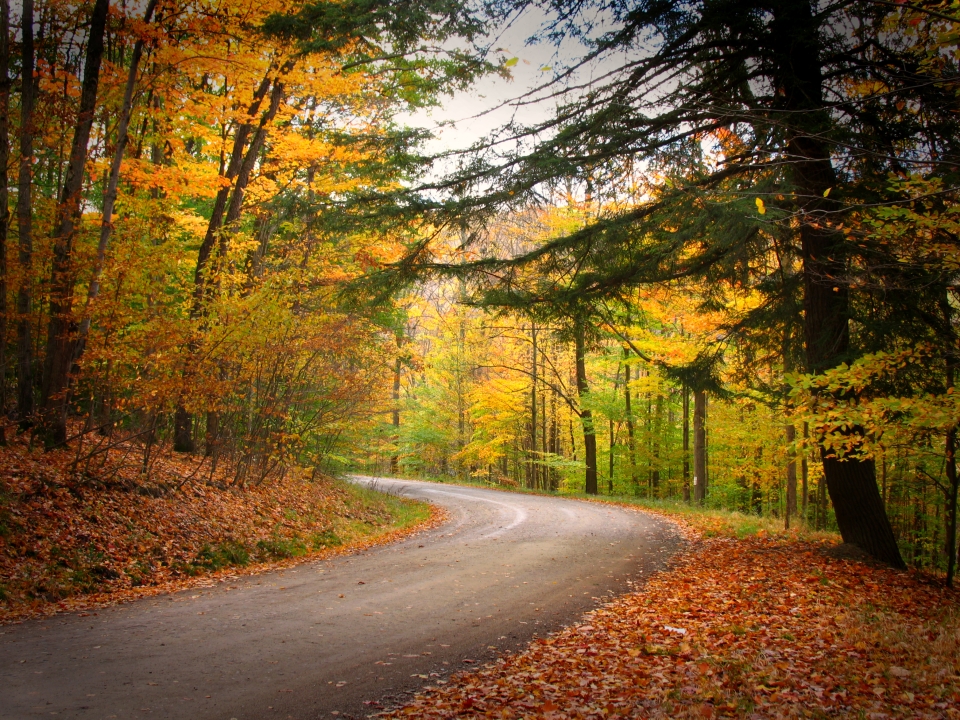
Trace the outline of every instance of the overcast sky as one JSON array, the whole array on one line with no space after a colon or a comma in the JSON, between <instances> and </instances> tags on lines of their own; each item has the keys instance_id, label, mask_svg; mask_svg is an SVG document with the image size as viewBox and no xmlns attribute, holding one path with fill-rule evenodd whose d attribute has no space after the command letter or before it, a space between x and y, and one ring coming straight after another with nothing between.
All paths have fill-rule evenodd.
<instances>
[{"instance_id":1,"label":"overcast sky","mask_svg":"<svg viewBox=\"0 0 960 720\"><path fill-rule=\"evenodd\" d=\"M525 124L535 123L549 117L555 106L550 102L517 107L509 103L553 78L556 67L575 61L585 50L577 41L564 42L560 48L546 41L528 45L528 39L537 35L542 26L543 15L526 13L509 26L502 29L494 39L493 48L504 48L505 57L519 59L511 69L512 79L492 76L482 79L468 91L442 98L442 106L407 116L408 125L427 128L436 134L436 139L426 147L433 153L465 148L512 120Z\"/></svg>"}]
</instances>

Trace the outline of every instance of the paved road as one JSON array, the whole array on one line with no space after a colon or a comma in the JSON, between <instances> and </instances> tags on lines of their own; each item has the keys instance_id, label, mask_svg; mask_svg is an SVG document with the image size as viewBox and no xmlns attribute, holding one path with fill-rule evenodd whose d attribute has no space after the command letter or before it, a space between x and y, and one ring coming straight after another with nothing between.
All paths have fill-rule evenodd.
<instances>
[{"instance_id":1,"label":"paved road","mask_svg":"<svg viewBox=\"0 0 960 720\"><path fill-rule=\"evenodd\" d=\"M407 481L357 478L362 482L442 505L452 519L439 528L386 547L275 572L223 581L209 587L143 600L87 615L65 615L0 628L0 717L239 719L362 717L398 701L422 685L437 683L452 671L480 663L572 621L609 595L622 592L664 563L680 541L667 523L635 511L572 500Z\"/></svg>"}]
</instances>

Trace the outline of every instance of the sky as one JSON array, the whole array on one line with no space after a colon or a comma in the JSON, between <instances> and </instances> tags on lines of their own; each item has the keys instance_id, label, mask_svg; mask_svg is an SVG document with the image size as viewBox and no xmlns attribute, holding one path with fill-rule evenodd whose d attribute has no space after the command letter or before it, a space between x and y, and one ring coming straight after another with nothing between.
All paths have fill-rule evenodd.
<instances>
[{"instance_id":1,"label":"sky","mask_svg":"<svg viewBox=\"0 0 960 720\"><path fill-rule=\"evenodd\" d=\"M583 51L583 47L574 41L565 43L558 48L548 41L528 43L528 39L536 36L545 16L527 12L491 39L494 48L503 48L504 57L518 59L516 64L511 67L511 79L494 76L483 78L468 90L441 99L441 106L409 115L405 119L410 126L426 128L435 133L436 137L426 148L431 154L465 148L513 120L527 125L548 119L554 108L552 103L546 102L518 107L510 102L553 78L556 66L574 61Z\"/></svg>"}]
</instances>

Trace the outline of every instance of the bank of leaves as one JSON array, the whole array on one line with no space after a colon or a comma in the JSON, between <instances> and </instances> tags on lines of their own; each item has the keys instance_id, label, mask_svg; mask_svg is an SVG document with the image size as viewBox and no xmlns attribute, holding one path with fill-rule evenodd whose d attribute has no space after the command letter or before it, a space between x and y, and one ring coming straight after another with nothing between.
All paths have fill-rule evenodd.
<instances>
[{"instance_id":1,"label":"bank of leaves","mask_svg":"<svg viewBox=\"0 0 960 720\"><path fill-rule=\"evenodd\" d=\"M177 488L171 484L146 486L126 481L122 474L108 478L84 476L72 470L73 455L68 451L44 452L21 439L0 450L0 622L53 612L107 604L203 582L211 575L254 571L386 542L440 517L426 505L365 490L328 477L288 472L283 480L243 489L231 488L216 480L231 469L222 467L213 475L198 473ZM197 467L198 459L179 456L159 461L170 478Z\"/></svg>"},{"instance_id":2,"label":"bank of leaves","mask_svg":"<svg viewBox=\"0 0 960 720\"><path fill-rule=\"evenodd\" d=\"M700 531L695 522L686 524L689 546L673 567L651 579L639 592L627 595L587 615L580 624L534 642L522 653L506 657L475 672L455 675L446 686L426 688L410 705L388 713L387 717L454 718L613 718L742 717L749 718L862 717L960 718L960 594L917 574L896 571L844 557L835 544L761 532L742 538ZM715 522L702 529L717 531Z\"/></svg>"}]
</instances>

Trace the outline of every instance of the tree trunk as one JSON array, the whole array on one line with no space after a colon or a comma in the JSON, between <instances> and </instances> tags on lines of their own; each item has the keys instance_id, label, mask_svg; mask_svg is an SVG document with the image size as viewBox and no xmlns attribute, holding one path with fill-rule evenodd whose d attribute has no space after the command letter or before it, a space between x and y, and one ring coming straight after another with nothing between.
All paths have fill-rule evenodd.
<instances>
[{"instance_id":1,"label":"tree trunk","mask_svg":"<svg viewBox=\"0 0 960 720\"><path fill-rule=\"evenodd\" d=\"M797 471L796 458L792 448L787 450L790 454L787 466L786 493L785 524L785 529L789 529L792 516L796 514L797 504ZM796 437L796 431L795 427L792 423L787 425L785 429L786 441L788 445L792 445L795 441Z\"/></svg>"},{"instance_id":2,"label":"tree trunk","mask_svg":"<svg viewBox=\"0 0 960 720\"><path fill-rule=\"evenodd\" d=\"M7 383L7 367L6 347L8 310L7 305L7 245L9 222L9 202L7 169L9 165L9 104L11 83L9 73L10 50L9 45L9 0L0 0L0 444L6 445Z\"/></svg>"},{"instance_id":3,"label":"tree trunk","mask_svg":"<svg viewBox=\"0 0 960 720\"><path fill-rule=\"evenodd\" d=\"M683 472L683 498L686 503L691 503L690 478L690 395L688 386L684 384L682 390L682 439L683 461L682 474Z\"/></svg>"},{"instance_id":4,"label":"tree trunk","mask_svg":"<svg viewBox=\"0 0 960 720\"><path fill-rule=\"evenodd\" d=\"M92 306L99 295L101 285L100 281L113 227L113 213L118 192L119 179L122 162L129 135L128 131L140 61L142 57L144 44L143 39L137 39L133 49L127 76L123 101L118 122L116 144L103 200L103 211L97 252L93 274L89 285L85 307L80 324L74 356L74 362L78 362L84 351L92 320ZM149 0L144 15L144 22L149 24L158 0Z\"/></svg>"},{"instance_id":5,"label":"tree trunk","mask_svg":"<svg viewBox=\"0 0 960 720\"><path fill-rule=\"evenodd\" d=\"M632 411L632 401L630 387L630 377L631 373L629 364L625 362L624 366L625 370L625 411L627 426L628 436L631 482L633 489L634 495L639 495L639 478L637 472L636 443L635 434L635 426ZM624 357L627 358L629 352L624 347Z\"/></svg>"},{"instance_id":6,"label":"tree trunk","mask_svg":"<svg viewBox=\"0 0 960 720\"><path fill-rule=\"evenodd\" d=\"M73 253L74 240L81 217L82 190L89 141L95 113L109 0L96 0L92 11L79 108L65 183L56 213L50 291L50 314L43 379L41 391L43 436L46 447L50 448L65 444L70 374L73 357L74 327L72 306L76 276Z\"/></svg>"},{"instance_id":7,"label":"tree trunk","mask_svg":"<svg viewBox=\"0 0 960 720\"><path fill-rule=\"evenodd\" d=\"M208 266L217 243L227 207L227 203L236 178L244 163L247 141L253 129L252 118L258 111L271 85L271 75L275 67L271 66L255 92L252 102L247 111L248 121L240 125L236 130L229 163L224 178L228 181L217 192L204 240L199 248L194 281L194 296L192 314L196 318L201 314L205 299Z\"/></svg>"},{"instance_id":8,"label":"tree trunk","mask_svg":"<svg viewBox=\"0 0 960 720\"><path fill-rule=\"evenodd\" d=\"M656 492L659 488L661 476L660 466L661 450L662 415L663 405L663 396L658 393L655 405L655 412L653 422L652 447L653 469L651 477L653 490Z\"/></svg>"},{"instance_id":9,"label":"tree trunk","mask_svg":"<svg viewBox=\"0 0 960 720\"><path fill-rule=\"evenodd\" d=\"M18 376L18 416L20 428L26 429L34 423L34 369L31 318L33 307L32 290L33 276L32 209L32 182L35 84L34 77L35 56L33 26L34 5L32 0L22 0L21 111L20 156L18 175L17 219L18 223L19 249L18 255L21 277L17 298Z\"/></svg>"},{"instance_id":10,"label":"tree trunk","mask_svg":"<svg viewBox=\"0 0 960 720\"><path fill-rule=\"evenodd\" d=\"M393 442L396 448L390 459L390 473L395 476L399 473L399 455L400 425L400 411L399 404L400 400L402 361L400 355L400 350L402 342L402 335L398 334L396 338L398 355L395 360L393 377L392 396L393 405L392 410Z\"/></svg>"},{"instance_id":11,"label":"tree trunk","mask_svg":"<svg viewBox=\"0 0 960 720\"><path fill-rule=\"evenodd\" d=\"M706 432L705 422L706 418L706 393L702 390L694 390L694 410L693 423L694 445L694 476L693 480L694 500L698 505L703 505L707 494Z\"/></svg>"},{"instance_id":12,"label":"tree trunk","mask_svg":"<svg viewBox=\"0 0 960 720\"><path fill-rule=\"evenodd\" d=\"M175 410L174 419L174 451L178 452L191 453L195 452L195 446L193 432L193 420L192 416L185 408L182 403L178 403Z\"/></svg>"},{"instance_id":13,"label":"tree trunk","mask_svg":"<svg viewBox=\"0 0 960 720\"><path fill-rule=\"evenodd\" d=\"M241 212L245 190L250 181L255 164L266 138L269 123L275 118L283 97L283 86L279 77L293 69L293 61L289 61L278 73L272 84L273 88L268 108L261 116L255 133L248 148L247 141L253 131L252 120L271 86L272 66L255 92L253 100L248 109L248 121L239 126L235 134L231 156L225 177L230 182L218 191L206 233L199 249L194 276L194 294L191 315L195 318L203 317L210 296L212 284L209 274L214 248L218 248L219 255L222 262L227 252L226 228L238 220ZM206 419L206 447L213 447L217 443L220 422L215 410L209 410ZM180 406L176 411L181 415L187 412ZM193 446L195 441L191 438L189 445Z\"/></svg>"},{"instance_id":14,"label":"tree trunk","mask_svg":"<svg viewBox=\"0 0 960 720\"><path fill-rule=\"evenodd\" d=\"M805 442L801 457L801 494L802 510L801 510L804 526L808 521L809 490L808 486L809 472L807 456L808 452ZM809 438L809 430L808 423L804 421L803 428L803 437L805 441Z\"/></svg>"},{"instance_id":15,"label":"tree trunk","mask_svg":"<svg viewBox=\"0 0 960 720\"><path fill-rule=\"evenodd\" d=\"M836 183L829 148L823 138L831 123L823 99L820 47L820 28L809 1L782 0L774 5L772 29L779 57L776 83L792 122L787 127L787 148L801 221L799 230L803 270L804 302L804 326L808 372L820 373L849 358L849 291L846 281L847 269L845 240L842 234L821 222L823 213L838 207L824 196ZM853 456L843 460L832 457L821 447L824 474L843 541L857 545L873 556L895 567L905 567L878 490L873 460ZM863 431L858 427L846 431L855 436Z\"/></svg>"},{"instance_id":16,"label":"tree trunk","mask_svg":"<svg viewBox=\"0 0 960 720\"><path fill-rule=\"evenodd\" d=\"M585 475L585 493L597 495L598 493L596 438L592 412L582 407L589 393L585 367L585 333L584 322L582 318L576 317L574 323L576 381L581 407L580 414L583 431L586 470Z\"/></svg>"},{"instance_id":17,"label":"tree trunk","mask_svg":"<svg viewBox=\"0 0 960 720\"><path fill-rule=\"evenodd\" d=\"M948 484L945 490L946 509L945 516L945 551L947 559L946 585L952 588L956 569L958 551L957 544L957 535L958 491L960 487L956 464L957 429L955 425L947 430L945 446L945 472ZM947 393L954 389L957 343L957 339L953 329L953 312L947 290L941 294L940 304L945 326L949 334L949 347L945 355L945 376Z\"/></svg>"},{"instance_id":18,"label":"tree trunk","mask_svg":"<svg viewBox=\"0 0 960 720\"><path fill-rule=\"evenodd\" d=\"M532 361L531 386L530 395L531 404L530 427L530 454L527 467L527 488L536 488L537 467L536 462L537 440L537 422L538 418L537 403L537 330L535 323L531 323L531 339Z\"/></svg>"},{"instance_id":19,"label":"tree trunk","mask_svg":"<svg viewBox=\"0 0 960 720\"><path fill-rule=\"evenodd\" d=\"M614 489L614 480L615 460L614 456L615 444L615 428L613 419L609 419L608 423L609 441L608 464L608 494L612 496Z\"/></svg>"},{"instance_id":20,"label":"tree trunk","mask_svg":"<svg viewBox=\"0 0 960 720\"><path fill-rule=\"evenodd\" d=\"M615 453L616 437L615 424L612 417L608 419L609 444L608 461L608 494L612 495L614 490ZM616 396L619 383L620 367L618 366L613 386L613 405L615 405Z\"/></svg>"},{"instance_id":21,"label":"tree trunk","mask_svg":"<svg viewBox=\"0 0 960 720\"><path fill-rule=\"evenodd\" d=\"M947 490L946 535L945 549L947 557L946 583L947 587L953 587L958 555L957 538L958 492L960 488L956 464L957 428L953 427L946 434L946 474L948 482Z\"/></svg>"}]
</instances>

